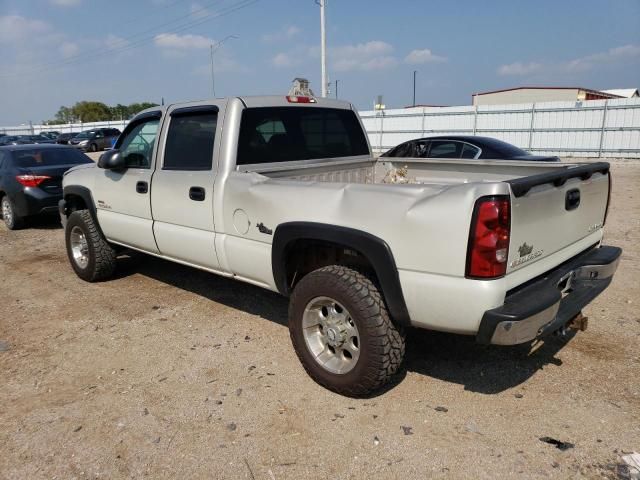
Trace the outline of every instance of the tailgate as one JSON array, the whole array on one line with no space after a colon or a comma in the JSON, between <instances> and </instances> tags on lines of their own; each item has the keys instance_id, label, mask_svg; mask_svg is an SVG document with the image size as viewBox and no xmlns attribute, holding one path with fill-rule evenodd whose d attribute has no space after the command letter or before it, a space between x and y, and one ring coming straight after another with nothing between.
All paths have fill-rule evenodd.
<instances>
[{"instance_id":1,"label":"tailgate","mask_svg":"<svg viewBox=\"0 0 640 480\"><path fill-rule=\"evenodd\" d=\"M507 273L522 269L563 249L567 259L577 254L585 248L579 241L593 234L595 244L602 236L595 234L603 228L609 196L609 164L602 162L563 169L558 172L545 173L508 181L512 192L511 232L508 261Z\"/></svg>"}]
</instances>

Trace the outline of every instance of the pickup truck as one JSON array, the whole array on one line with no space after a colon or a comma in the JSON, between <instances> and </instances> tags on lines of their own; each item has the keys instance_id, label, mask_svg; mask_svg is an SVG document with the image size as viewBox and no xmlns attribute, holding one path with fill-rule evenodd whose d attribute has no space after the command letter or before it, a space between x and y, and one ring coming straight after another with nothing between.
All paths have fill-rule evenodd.
<instances>
[{"instance_id":1,"label":"pickup truck","mask_svg":"<svg viewBox=\"0 0 640 480\"><path fill-rule=\"evenodd\" d=\"M122 249L132 249L259 286L289 297L289 335L302 365L316 382L343 395L366 396L382 386L400 367L405 352L405 335L413 327L472 335L483 344L511 345L529 342L564 328L586 326L580 310L611 284L622 250L601 244L611 188L608 163L572 164L514 161L374 158L357 113L351 103L310 97L264 96L220 99L154 107L133 117L112 150L103 154L96 165L78 166L65 174L59 210L65 229L66 249L72 267L80 278L93 283L111 277Z\"/></svg>"}]
</instances>

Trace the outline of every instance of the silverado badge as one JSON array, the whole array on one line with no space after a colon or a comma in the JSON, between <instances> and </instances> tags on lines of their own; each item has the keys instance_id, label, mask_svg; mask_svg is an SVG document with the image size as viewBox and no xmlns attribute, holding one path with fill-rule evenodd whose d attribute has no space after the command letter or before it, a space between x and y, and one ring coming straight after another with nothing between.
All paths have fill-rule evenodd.
<instances>
[{"instance_id":1,"label":"silverado badge","mask_svg":"<svg viewBox=\"0 0 640 480\"><path fill-rule=\"evenodd\" d=\"M519 258L515 260L510 263L510 267L514 268L522 264L541 256L543 252L543 250L533 251L533 245L529 245L525 242L518 248Z\"/></svg>"}]
</instances>

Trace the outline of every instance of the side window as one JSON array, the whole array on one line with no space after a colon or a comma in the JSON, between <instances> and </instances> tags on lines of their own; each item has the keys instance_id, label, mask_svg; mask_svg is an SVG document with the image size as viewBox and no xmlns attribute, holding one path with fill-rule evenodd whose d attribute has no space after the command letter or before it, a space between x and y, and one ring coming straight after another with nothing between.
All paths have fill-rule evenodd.
<instances>
[{"instance_id":1,"label":"side window","mask_svg":"<svg viewBox=\"0 0 640 480\"><path fill-rule=\"evenodd\" d=\"M217 112L211 111L203 111L201 112L190 112L182 114L172 114L165 146L163 170L188 170L192 171L205 170L211 170L212 166L213 151L217 122Z\"/></svg>"},{"instance_id":2,"label":"side window","mask_svg":"<svg viewBox=\"0 0 640 480\"><path fill-rule=\"evenodd\" d=\"M423 142L416 142L415 150L413 156L417 158L427 158L428 152L429 142L425 141L421 141Z\"/></svg>"},{"instance_id":3,"label":"side window","mask_svg":"<svg viewBox=\"0 0 640 480\"><path fill-rule=\"evenodd\" d=\"M103 138L104 136L104 132L102 130L98 130L95 134L95 138Z\"/></svg>"},{"instance_id":4,"label":"side window","mask_svg":"<svg viewBox=\"0 0 640 480\"><path fill-rule=\"evenodd\" d=\"M480 149L472 145L468 144L464 144L462 151L462 153L461 158L466 159L472 159L476 158L476 156L480 151Z\"/></svg>"},{"instance_id":5,"label":"side window","mask_svg":"<svg viewBox=\"0 0 640 480\"><path fill-rule=\"evenodd\" d=\"M461 154L462 144L458 142L450 141L431 141L431 147L429 153L429 158L460 158Z\"/></svg>"},{"instance_id":6,"label":"side window","mask_svg":"<svg viewBox=\"0 0 640 480\"><path fill-rule=\"evenodd\" d=\"M127 167L138 168L150 168L159 123L159 119L153 119L135 125L120 138L117 147L125 159Z\"/></svg>"}]
</instances>

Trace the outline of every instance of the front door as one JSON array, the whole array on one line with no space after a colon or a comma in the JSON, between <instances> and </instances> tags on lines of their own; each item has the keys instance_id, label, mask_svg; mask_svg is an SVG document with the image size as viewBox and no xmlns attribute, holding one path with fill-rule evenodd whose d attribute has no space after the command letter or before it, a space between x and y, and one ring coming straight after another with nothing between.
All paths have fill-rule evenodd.
<instances>
[{"instance_id":1,"label":"front door","mask_svg":"<svg viewBox=\"0 0 640 480\"><path fill-rule=\"evenodd\" d=\"M122 171L104 170L100 169L96 179L94 200L96 205L99 224L108 240L158 254L158 250L153 233L153 223L151 212L150 189L160 116L160 111L138 119L128 125L115 146L125 158L127 168Z\"/></svg>"},{"instance_id":2,"label":"front door","mask_svg":"<svg viewBox=\"0 0 640 480\"><path fill-rule=\"evenodd\" d=\"M160 253L177 260L214 270L220 268L215 249L213 194L214 183L217 171L217 152L219 148L218 118L223 119L224 102L211 102L205 105L182 106L168 109L165 121L170 123L163 130L162 146L158 156L162 161L156 168L153 178L151 193L151 203L154 221L154 234Z\"/></svg>"}]
</instances>

